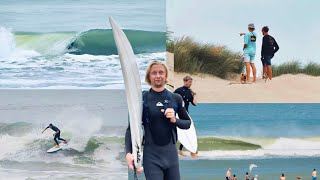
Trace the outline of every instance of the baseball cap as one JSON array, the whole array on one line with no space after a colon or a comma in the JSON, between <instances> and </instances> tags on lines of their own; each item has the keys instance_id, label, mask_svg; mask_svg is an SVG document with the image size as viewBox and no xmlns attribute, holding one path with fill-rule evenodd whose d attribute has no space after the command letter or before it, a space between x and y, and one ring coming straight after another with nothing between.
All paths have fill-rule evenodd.
<instances>
[{"instance_id":1,"label":"baseball cap","mask_svg":"<svg viewBox=\"0 0 320 180\"><path fill-rule=\"evenodd\" d=\"M250 28L255 28L254 24L252 23L251 23L247 26Z\"/></svg>"}]
</instances>

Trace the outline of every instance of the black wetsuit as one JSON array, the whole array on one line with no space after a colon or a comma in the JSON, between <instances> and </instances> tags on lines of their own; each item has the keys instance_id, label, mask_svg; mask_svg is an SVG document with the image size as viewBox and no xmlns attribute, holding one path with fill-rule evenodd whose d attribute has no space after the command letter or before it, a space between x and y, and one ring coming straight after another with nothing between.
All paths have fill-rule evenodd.
<instances>
[{"instance_id":1,"label":"black wetsuit","mask_svg":"<svg viewBox=\"0 0 320 180\"><path fill-rule=\"evenodd\" d=\"M191 90L188 88L184 86L183 86L179 88L174 91L174 93L176 93L180 94L183 99L183 100L185 104L186 111L189 112L188 109L190 102L195 106L196 106L193 102L193 95L191 94ZM180 150L184 149L183 148L183 146L181 143L179 149Z\"/></svg>"},{"instance_id":2,"label":"black wetsuit","mask_svg":"<svg viewBox=\"0 0 320 180\"><path fill-rule=\"evenodd\" d=\"M179 161L176 147L177 135L177 127L184 129L189 129L191 122L184 106L180 95L170 92L166 89L161 92L157 92L151 89L147 92L144 92L143 124L144 128L144 139L143 160L144 172L147 180L180 180ZM166 118L161 110L161 109L174 108L176 113L178 113L179 117L174 124L170 122L170 119ZM125 148L126 153L132 153L132 147L130 126L128 126L125 137Z\"/></svg>"},{"instance_id":3,"label":"black wetsuit","mask_svg":"<svg viewBox=\"0 0 320 180\"><path fill-rule=\"evenodd\" d=\"M51 127L49 126L46 128L51 128L53 131L58 132L54 137L54 140L58 146L59 145L59 141L58 143L57 138L58 140L67 141L65 140L61 138L60 139L60 135L61 131L55 126L53 124Z\"/></svg>"}]
</instances>

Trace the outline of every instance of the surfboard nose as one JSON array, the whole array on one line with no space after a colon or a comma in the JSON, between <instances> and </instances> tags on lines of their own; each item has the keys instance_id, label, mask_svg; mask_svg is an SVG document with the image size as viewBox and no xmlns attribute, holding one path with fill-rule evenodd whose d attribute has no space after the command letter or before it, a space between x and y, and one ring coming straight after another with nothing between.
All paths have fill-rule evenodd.
<instances>
[{"instance_id":1,"label":"surfboard nose","mask_svg":"<svg viewBox=\"0 0 320 180\"><path fill-rule=\"evenodd\" d=\"M108 18L111 26L113 29L113 25L116 24L116 23L112 17L110 15Z\"/></svg>"}]
</instances>

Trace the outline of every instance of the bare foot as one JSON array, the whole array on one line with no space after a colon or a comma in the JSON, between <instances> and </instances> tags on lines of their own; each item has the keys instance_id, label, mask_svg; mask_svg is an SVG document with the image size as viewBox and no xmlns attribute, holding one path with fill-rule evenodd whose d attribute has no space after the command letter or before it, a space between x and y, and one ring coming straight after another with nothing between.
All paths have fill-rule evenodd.
<instances>
[{"instance_id":1,"label":"bare foot","mask_svg":"<svg viewBox=\"0 0 320 180\"><path fill-rule=\"evenodd\" d=\"M186 157L186 155L182 152L184 151L179 150L178 154L179 154L184 157Z\"/></svg>"},{"instance_id":2,"label":"bare foot","mask_svg":"<svg viewBox=\"0 0 320 180\"><path fill-rule=\"evenodd\" d=\"M198 154L194 153L191 152L190 154L193 159L195 159L199 157Z\"/></svg>"}]
</instances>

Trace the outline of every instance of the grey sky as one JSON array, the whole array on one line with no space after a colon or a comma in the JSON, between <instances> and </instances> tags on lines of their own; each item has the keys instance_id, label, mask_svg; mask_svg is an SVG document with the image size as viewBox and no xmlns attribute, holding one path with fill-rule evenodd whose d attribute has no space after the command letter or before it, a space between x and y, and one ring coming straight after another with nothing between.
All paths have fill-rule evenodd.
<instances>
[{"instance_id":1,"label":"grey sky","mask_svg":"<svg viewBox=\"0 0 320 180\"><path fill-rule=\"evenodd\" d=\"M292 59L299 60L303 62L307 62L311 61L320 62L320 53L318 53L320 46L320 35L319 31L320 25L320 1L314 0L305 1L297 0L284 0L280 1L274 0L263 1L249 0L171 0L167 2L167 23L170 30L174 31L174 36L179 37L186 35L193 37L197 41L217 44L226 45L233 50L238 51L242 51L243 41L243 37L240 37L238 33L247 31L247 25L253 22L256 26L256 33L258 34L257 45L256 63L260 62L261 41L262 39L261 29L264 25L268 25L270 29L269 34L275 37L280 47L280 51L275 57L273 63L282 63Z\"/></svg>"}]
</instances>

